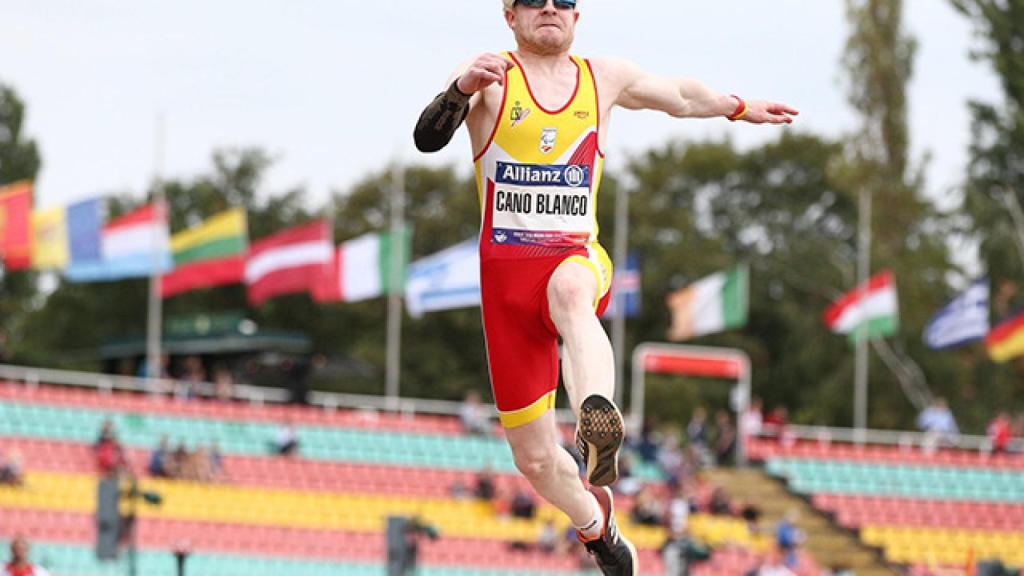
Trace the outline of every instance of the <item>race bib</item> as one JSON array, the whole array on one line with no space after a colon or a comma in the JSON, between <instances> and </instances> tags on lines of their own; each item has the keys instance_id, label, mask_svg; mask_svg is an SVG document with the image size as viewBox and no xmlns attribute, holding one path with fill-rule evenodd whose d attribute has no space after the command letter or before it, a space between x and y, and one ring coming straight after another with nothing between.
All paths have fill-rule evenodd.
<instances>
[{"instance_id":1,"label":"race bib","mask_svg":"<svg viewBox=\"0 0 1024 576\"><path fill-rule=\"evenodd\" d=\"M496 244L525 245L533 244L548 245L584 245L591 239L594 225L591 192L591 167L587 165L544 165L497 162L493 202L492 225L492 242Z\"/></svg>"}]
</instances>

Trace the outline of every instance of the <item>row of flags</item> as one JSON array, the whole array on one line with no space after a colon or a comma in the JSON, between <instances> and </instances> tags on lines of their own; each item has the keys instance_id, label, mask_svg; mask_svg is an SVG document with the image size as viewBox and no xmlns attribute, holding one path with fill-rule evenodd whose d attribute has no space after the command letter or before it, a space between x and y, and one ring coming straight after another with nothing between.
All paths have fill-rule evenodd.
<instances>
[{"instance_id":1,"label":"row of flags","mask_svg":"<svg viewBox=\"0 0 1024 576\"><path fill-rule=\"evenodd\" d=\"M0 188L0 254L6 270L34 269L59 271L70 282L98 282L160 275L160 294L165 298L198 289L245 283L250 304L258 305L278 295L306 291L318 302L355 301L376 297L389 292L390 254L396 245L402 252L396 277L405 278L411 235L403 231L394 243L390 234L368 234L335 246L330 223L323 219L292 227L249 244L246 213L241 207L227 210L170 237L166 207L160 203L151 203L104 223L102 203L98 198L32 212L32 185L27 181Z\"/></svg>"},{"instance_id":2,"label":"row of flags","mask_svg":"<svg viewBox=\"0 0 1024 576\"><path fill-rule=\"evenodd\" d=\"M155 271L161 276L160 293L165 298L198 289L245 283L250 304L257 305L282 294L305 292L318 302L354 302L396 292L404 294L408 311L415 317L436 310L478 306L480 301L479 260L474 238L409 264L412 231L367 234L334 246L330 222L323 219L295 226L249 244L246 212L239 207L216 214L198 225L170 236L165 206L152 203L103 224L100 199L32 211L32 183L22 181L0 188L0 257L6 270L29 269L58 270L71 282L96 282L149 276ZM1016 312L994 327L989 327L989 282L984 278L973 283L933 315L924 332L924 343L937 350L983 340L993 362L1004 362L1024 354L1024 310ZM745 264L705 277L668 295L666 302L672 316L667 339L680 341L745 326L748 314L749 270ZM840 297L823 314L826 327L855 341L895 334L899 324L897 289L892 271L884 270ZM639 314L640 279L638 254L630 254L613 278L613 298L605 317L613 316L619 304L628 318ZM401 251L395 276L402 280L399 286L391 286L391 254L396 249Z\"/></svg>"}]
</instances>

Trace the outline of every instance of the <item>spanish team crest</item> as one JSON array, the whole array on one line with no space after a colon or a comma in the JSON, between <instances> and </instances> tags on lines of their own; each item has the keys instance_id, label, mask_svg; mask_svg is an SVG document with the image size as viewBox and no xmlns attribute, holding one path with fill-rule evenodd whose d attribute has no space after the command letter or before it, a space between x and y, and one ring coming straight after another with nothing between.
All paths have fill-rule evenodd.
<instances>
[{"instance_id":1,"label":"spanish team crest","mask_svg":"<svg viewBox=\"0 0 1024 576\"><path fill-rule=\"evenodd\" d=\"M557 128L552 127L548 128L543 128L541 134L539 147L541 152L546 154L551 152L554 148L557 135Z\"/></svg>"}]
</instances>

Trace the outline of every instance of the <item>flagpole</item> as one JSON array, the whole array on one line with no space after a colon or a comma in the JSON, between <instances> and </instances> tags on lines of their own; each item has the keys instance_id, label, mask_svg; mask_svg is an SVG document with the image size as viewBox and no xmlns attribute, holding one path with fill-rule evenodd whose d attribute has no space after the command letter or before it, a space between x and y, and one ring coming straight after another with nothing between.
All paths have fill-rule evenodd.
<instances>
[{"instance_id":1,"label":"flagpole","mask_svg":"<svg viewBox=\"0 0 1024 576\"><path fill-rule=\"evenodd\" d=\"M162 299L160 293L160 285L161 277L159 272L161 255L159 244L160 226L153 226L153 233L154 237L149 284L147 332L146 377L152 379L156 379L162 376L160 367L162 323ZM155 202L157 207L158 215L162 218L167 219L162 175L165 139L165 123L163 114L158 114L156 125L154 169Z\"/></svg>"},{"instance_id":2,"label":"flagpole","mask_svg":"<svg viewBox=\"0 0 1024 576\"><path fill-rule=\"evenodd\" d=\"M854 399L854 424L857 440L863 441L865 431L867 427L868 409L868 330L867 319L863 318L861 323L856 329L862 332L856 337L856 353ZM858 289L864 291L861 296L866 295L867 284L870 272L870 252L872 239L871 232L872 192L866 186L861 188L859 195L858 266Z\"/></svg>"},{"instance_id":3,"label":"flagpole","mask_svg":"<svg viewBox=\"0 0 1024 576\"><path fill-rule=\"evenodd\" d=\"M389 266L386 369L386 397L389 407L393 409L397 409L400 393L400 370L402 311L402 295L404 287L400 286L405 243L404 227L405 193L404 169L400 162L396 161L392 173L392 188L390 194L390 239Z\"/></svg>"},{"instance_id":4,"label":"flagpole","mask_svg":"<svg viewBox=\"0 0 1024 576\"><path fill-rule=\"evenodd\" d=\"M621 408L623 404L625 383L624 379L625 369L625 318L625 306L626 302L620 286L615 283L614 276L620 276L617 272L613 275L612 288L612 296L615 300L615 313L612 320L612 338L613 356L615 364L614 382L615 390L614 399L616 404ZM628 214L629 197L625 186L620 186L616 192L615 222L614 266L621 270L625 270L628 250L628 233L629 229ZM642 423L635 422L638 427Z\"/></svg>"}]
</instances>

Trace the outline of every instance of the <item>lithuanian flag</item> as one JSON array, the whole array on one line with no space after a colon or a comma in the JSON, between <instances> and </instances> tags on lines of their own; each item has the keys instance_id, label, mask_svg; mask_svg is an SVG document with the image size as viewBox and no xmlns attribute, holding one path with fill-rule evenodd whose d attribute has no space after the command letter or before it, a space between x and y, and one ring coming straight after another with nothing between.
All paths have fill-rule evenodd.
<instances>
[{"instance_id":1,"label":"lithuanian flag","mask_svg":"<svg viewBox=\"0 0 1024 576\"><path fill-rule=\"evenodd\" d=\"M244 209L238 208L219 213L197 226L176 234L171 239L171 247L175 268L169 273L163 276L161 282L161 295L165 298L193 290L243 282L246 254L248 247L246 215Z\"/></svg>"},{"instance_id":2,"label":"lithuanian flag","mask_svg":"<svg viewBox=\"0 0 1024 576\"><path fill-rule=\"evenodd\" d=\"M1018 356L1024 355L1024 311L1019 311L1013 316L996 325L989 333L985 340L986 347L990 357L994 362L1003 363Z\"/></svg>"}]
</instances>

